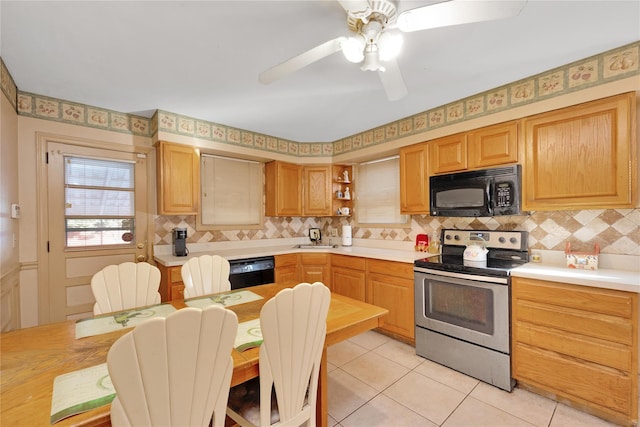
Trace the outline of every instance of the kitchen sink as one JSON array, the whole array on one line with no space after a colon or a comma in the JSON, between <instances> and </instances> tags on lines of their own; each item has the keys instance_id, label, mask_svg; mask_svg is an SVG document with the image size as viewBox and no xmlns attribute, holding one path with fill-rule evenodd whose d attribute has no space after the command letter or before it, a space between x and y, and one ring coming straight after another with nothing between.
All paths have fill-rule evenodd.
<instances>
[{"instance_id":1,"label":"kitchen sink","mask_svg":"<svg viewBox=\"0 0 640 427\"><path fill-rule=\"evenodd\" d=\"M314 244L301 244L297 245L297 248L302 249L330 249L338 247L338 245L315 244Z\"/></svg>"}]
</instances>

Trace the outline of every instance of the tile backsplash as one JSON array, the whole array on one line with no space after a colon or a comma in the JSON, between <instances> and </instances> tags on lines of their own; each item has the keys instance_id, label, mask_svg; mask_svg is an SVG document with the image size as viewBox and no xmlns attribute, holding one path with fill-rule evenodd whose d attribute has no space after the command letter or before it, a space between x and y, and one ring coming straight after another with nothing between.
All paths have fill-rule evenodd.
<instances>
[{"instance_id":1,"label":"tile backsplash","mask_svg":"<svg viewBox=\"0 0 640 427\"><path fill-rule=\"evenodd\" d=\"M331 229L338 229L339 235L342 225L349 223L353 226L353 238L358 239L366 239L396 241L414 241L417 234L424 233L431 235L443 228L503 230L520 230L529 232L529 249L564 251L566 241L570 241L573 251L591 251L595 243L599 244L602 253L633 255L640 255L640 209L610 209L605 210L551 211L532 212L528 215L480 218L466 218L432 217L428 215L412 215L410 226L403 228L377 228L359 227L350 219L331 217L265 217L262 229L201 231L195 230L195 216L156 216L155 221L154 245L171 244L172 238L171 230L175 227L186 227L188 231L188 243L202 243L218 241L236 241L285 238L306 236L310 227L320 227L325 240L327 240Z\"/></svg>"}]
</instances>

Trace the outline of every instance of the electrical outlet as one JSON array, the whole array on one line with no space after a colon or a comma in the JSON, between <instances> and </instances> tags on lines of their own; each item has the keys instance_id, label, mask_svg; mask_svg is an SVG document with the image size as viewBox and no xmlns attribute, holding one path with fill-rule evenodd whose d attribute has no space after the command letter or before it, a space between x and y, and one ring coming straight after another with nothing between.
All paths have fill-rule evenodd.
<instances>
[{"instance_id":1,"label":"electrical outlet","mask_svg":"<svg viewBox=\"0 0 640 427\"><path fill-rule=\"evenodd\" d=\"M338 232L337 229L331 229L331 237L336 237L338 236Z\"/></svg>"}]
</instances>

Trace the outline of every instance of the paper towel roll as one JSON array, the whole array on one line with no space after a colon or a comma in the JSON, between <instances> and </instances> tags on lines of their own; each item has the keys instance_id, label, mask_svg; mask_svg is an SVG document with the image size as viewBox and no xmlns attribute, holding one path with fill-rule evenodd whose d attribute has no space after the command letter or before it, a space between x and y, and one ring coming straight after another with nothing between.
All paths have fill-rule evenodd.
<instances>
[{"instance_id":1,"label":"paper towel roll","mask_svg":"<svg viewBox=\"0 0 640 427\"><path fill-rule=\"evenodd\" d=\"M342 246L352 246L352 230L351 226L347 225L343 225L342 230Z\"/></svg>"}]
</instances>

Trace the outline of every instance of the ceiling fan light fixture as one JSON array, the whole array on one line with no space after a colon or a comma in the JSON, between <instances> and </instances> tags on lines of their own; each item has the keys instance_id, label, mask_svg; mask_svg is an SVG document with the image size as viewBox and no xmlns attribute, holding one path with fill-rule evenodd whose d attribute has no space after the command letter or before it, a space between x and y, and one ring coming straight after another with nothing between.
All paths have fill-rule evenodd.
<instances>
[{"instance_id":1,"label":"ceiling fan light fixture","mask_svg":"<svg viewBox=\"0 0 640 427\"><path fill-rule=\"evenodd\" d=\"M379 70L384 71L384 70L380 63L379 58L378 51L375 49L367 49L364 53L364 60L361 67L360 67L362 71L377 71Z\"/></svg>"},{"instance_id":2,"label":"ceiling fan light fixture","mask_svg":"<svg viewBox=\"0 0 640 427\"><path fill-rule=\"evenodd\" d=\"M342 43L342 52L347 60L353 63L360 63L364 58L364 54L365 42L362 37L348 37Z\"/></svg>"},{"instance_id":3,"label":"ceiling fan light fixture","mask_svg":"<svg viewBox=\"0 0 640 427\"><path fill-rule=\"evenodd\" d=\"M397 32L384 31L380 35L377 43L379 55L379 59L382 61L387 61L396 58L399 54L401 50L403 42L403 38L401 34Z\"/></svg>"}]
</instances>

